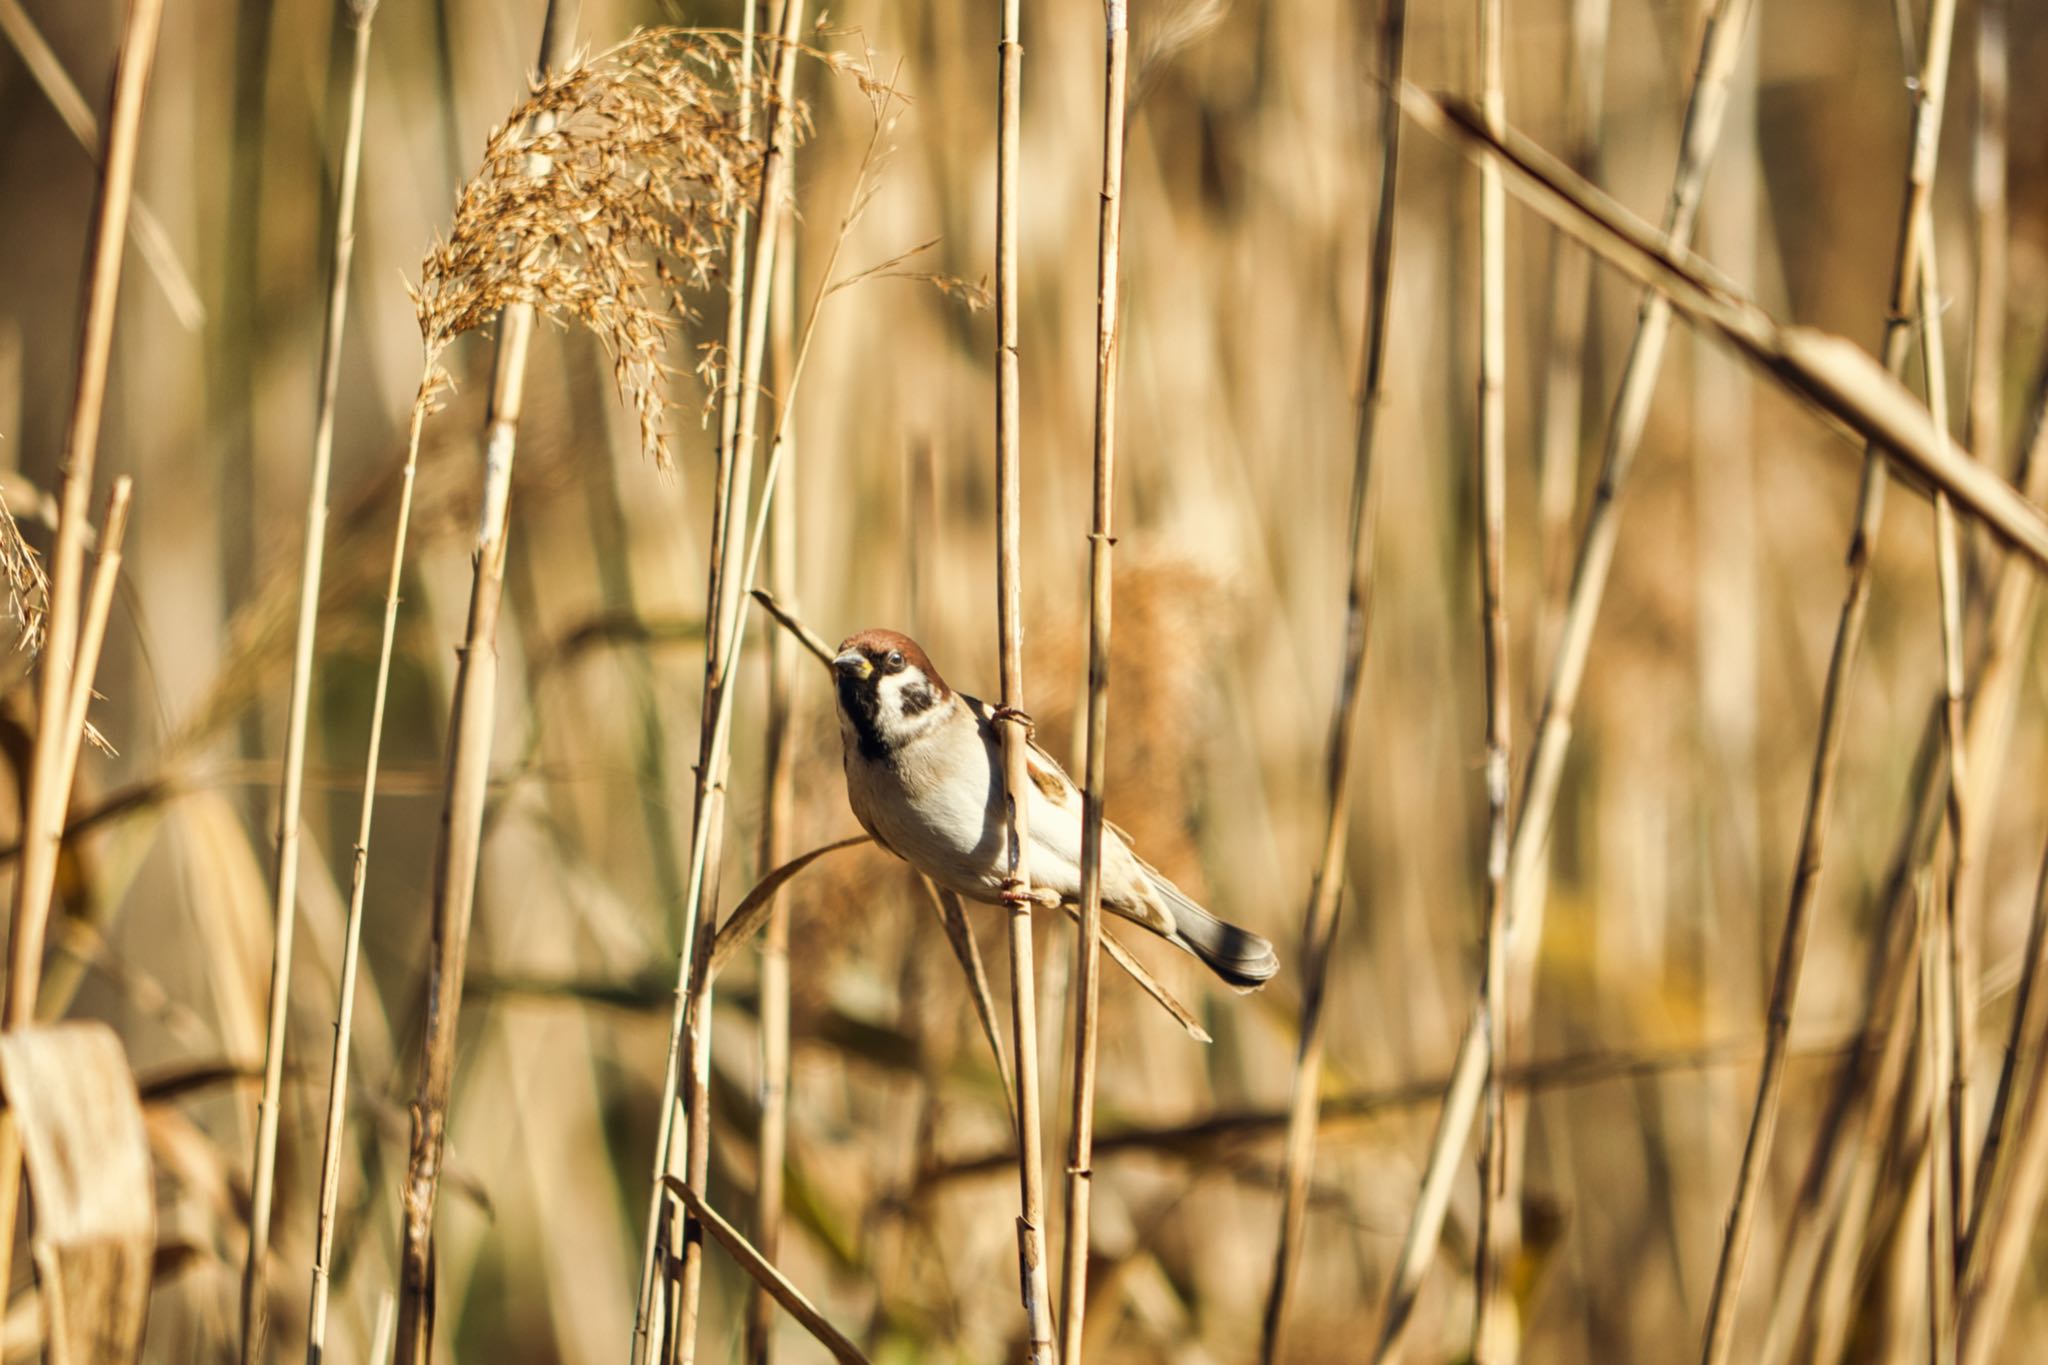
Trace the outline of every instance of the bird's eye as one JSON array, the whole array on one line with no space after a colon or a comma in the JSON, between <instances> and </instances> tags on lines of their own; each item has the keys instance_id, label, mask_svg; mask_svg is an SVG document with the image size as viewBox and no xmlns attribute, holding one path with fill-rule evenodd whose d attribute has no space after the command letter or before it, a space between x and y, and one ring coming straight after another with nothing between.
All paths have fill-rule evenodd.
<instances>
[{"instance_id":1,"label":"bird's eye","mask_svg":"<svg viewBox=\"0 0 2048 1365\"><path fill-rule=\"evenodd\" d=\"M886 658L885 665L888 671L892 673L901 671L906 663L904 655L899 650L891 650Z\"/></svg>"}]
</instances>

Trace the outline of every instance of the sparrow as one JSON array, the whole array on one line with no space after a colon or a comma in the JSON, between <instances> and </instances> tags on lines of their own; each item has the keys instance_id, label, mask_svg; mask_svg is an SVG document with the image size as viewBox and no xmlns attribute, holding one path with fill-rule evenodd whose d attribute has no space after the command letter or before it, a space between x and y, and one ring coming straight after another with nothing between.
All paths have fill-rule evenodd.
<instances>
[{"instance_id":1,"label":"sparrow","mask_svg":"<svg viewBox=\"0 0 2048 1365\"><path fill-rule=\"evenodd\" d=\"M1015 885L998 721L1011 713L951 690L915 641L895 631L870 629L847 638L832 660L849 801L856 819L876 843L943 886L971 900L1000 904L1079 905L1083 795L1057 762L1033 743L1027 752L1030 896ZM1128 836L1105 820L1102 844L1102 908L1142 926L1198 958L1226 983L1239 990L1257 989L1278 971L1278 957L1267 939L1215 917L1131 851Z\"/></svg>"}]
</instances>

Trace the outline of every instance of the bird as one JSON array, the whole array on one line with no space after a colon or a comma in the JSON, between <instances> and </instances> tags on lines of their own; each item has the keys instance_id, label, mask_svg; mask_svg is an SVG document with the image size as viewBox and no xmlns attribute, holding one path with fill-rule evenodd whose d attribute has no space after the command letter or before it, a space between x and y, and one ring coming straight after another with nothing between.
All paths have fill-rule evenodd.
<instances>
[{"instance_id":1,"label":"bird","mask_svg":"<svg viewBox=\"0 0 2048 1365\"><path fill-rule=\"evenodd\" d=\"M1082 793L1055 760L1034 743L1027 750L1030 893L1015 884L999 721L1019 714L951 690L917 642L894 630L868 628L845 639L831 658L849 801L857 821L875 842L940 885L972 900L994 904L1078 905L1081 897ZM1280 963L1269 940L1211 914L1135 853L1125 832L1104 821L1101 857L1102 907L1157 934L1200 960L1226 984L1240 991L1255 990L1277 973Z\"/></svg>"}]
</instances>

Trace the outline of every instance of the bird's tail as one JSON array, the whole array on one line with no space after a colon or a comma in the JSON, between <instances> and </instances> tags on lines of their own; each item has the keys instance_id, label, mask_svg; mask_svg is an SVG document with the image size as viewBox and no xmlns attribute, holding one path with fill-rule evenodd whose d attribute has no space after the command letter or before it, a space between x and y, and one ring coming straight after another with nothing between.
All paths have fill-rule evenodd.
<instances>
[{"instance_id":1,"label":"bird's tail","mask_svg":"<svg viewBox=\"0 0 2048 1365\"><path fill-rule=\"evenodd\" d=\"M1256 990L1278 972L1280 963L1272 944L1261 936L1214 916L1163 878L1157 878L1157 886L1171 906L1175 924L1174 940L1201 960L1227 984L1241 991Z\"/></svg>"}]
</instances>

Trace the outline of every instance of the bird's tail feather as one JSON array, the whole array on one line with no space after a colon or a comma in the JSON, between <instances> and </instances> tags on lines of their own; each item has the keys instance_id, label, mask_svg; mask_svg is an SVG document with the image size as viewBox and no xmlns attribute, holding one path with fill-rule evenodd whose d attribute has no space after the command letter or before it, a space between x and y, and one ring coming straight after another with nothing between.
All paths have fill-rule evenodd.
<instances>
[{"instance_id":1,"label":"bird's tail feather","mask_svg":"<svg viewBox=\"0 0 2048 1365\"><path fill-rule=\"evenodd\" d=\"M1244 992L1263 986L1279 969L1280 963L1271 942L1259 935L1214 916L1162 878L1158 879L1159 889L1171 905L1175 923L1174 940L1195 955L1227 984Z\"/></svg>"}]
</instances>

